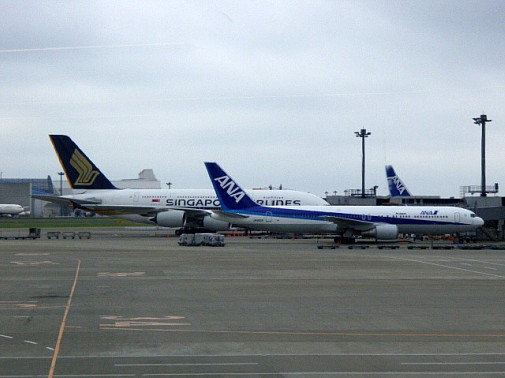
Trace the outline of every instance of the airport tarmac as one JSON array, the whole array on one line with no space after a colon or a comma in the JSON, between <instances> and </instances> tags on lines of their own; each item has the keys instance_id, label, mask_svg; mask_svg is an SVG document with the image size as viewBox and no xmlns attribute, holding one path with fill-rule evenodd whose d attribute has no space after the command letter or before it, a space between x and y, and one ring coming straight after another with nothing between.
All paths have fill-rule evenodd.
<instances>
[{"instance_id":1,"label":"airport tarmac","mask_svg":"<svg viewBox=\"0 0 505 378\"><path fill-rule=\"evenodd\" d=\"M364 250L342 248L317 250L315 240L286 240L227 238L225 247L179 247L176 239L118 233L93 233L91 239L0 240L0 377L152 377L201 376L264 377L393 376L505 376L505 250L410 250L403 246L396 250L372 248Z\"/></svg>"}]
</instances>

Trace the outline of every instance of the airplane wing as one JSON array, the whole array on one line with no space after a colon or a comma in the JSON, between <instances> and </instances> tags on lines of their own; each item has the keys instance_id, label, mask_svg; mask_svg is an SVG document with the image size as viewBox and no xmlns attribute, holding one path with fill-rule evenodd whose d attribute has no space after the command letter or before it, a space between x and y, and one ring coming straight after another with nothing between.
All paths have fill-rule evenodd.
<instances>
[{"instance_id":1,"label":"airplane wing","mask_svg":"<svg viewBox=\"0 0 505 378\"><path fill-rule=\"evenodd\" d=\"M75 199L66 197L51 195L32 195L33 198L55 203L64 204L105 215L114 215L137 214L142 216L151 217L155 216L157 213L172 210L179 210L184 211L193 216L205 216L210 214L210 211L206 210L181 207L165 207L125 205L101 205L99 201Z\"/></svg>"},{"instance_id":2,"label":"airplane wing","mask_svg":"<svg viewBox=\"0 0 505 378\"><path fill-rule=\"evenodd\" d=\"M80 200L68 198L69 197L50 195L40 195L32 194L31 197L36 199L43 200L49 202L64 204L90 205L95 204L99 204L99 201L87 200Z\"/></svg>"},{"instance_id":3,"label":"airplane wing","mask_svg":"<svg viewBox=\"0 0 505 378\"><path fill-rule=\"evenodd\" d=\"M240 219L247 218L250 216L241 214L227 212L223 210L214 210L212 211L218 215L222 215L225 216L229 218L236 218Z\"/></svg>"},{"instance_id":4,"label":"airplane wing","mask_svg":"<svg viewBox=\"0 0 505 378\"><path fill-rule=\"evenodd\" d=\"M203 217L209 215L212 211L207 210L183 207L170 207L125 205L112 205L90 204L86 204L79 207L91 211L104 215L114 216L115 215L120 215L135 214L147 217L154 217L156 214L172 210L178 210L186 212L191 217Z\"/></svg>"},{"instance_id":5,"label":"airplane wing","mask_svg":"<svg viewBox=\"0 0 505 378\"><path fill-rule=\"evenodd\" d=\"M241 219L250 217L247 215L245 215L227 212L223 210L207 210L195 208L181 207L173 206L169 206L164 209L167 210L178 210L187 212L189 216L205 216L209 215L213 213L219 215L225 216L229 218L239 218Z\"/></svg>"},{"instance_id":6,"label":"airplane wing","mask_svg":"<svg viewBox=\"0 0 505 378\"><path fill-rule=\"evenodd\" d=\"M99 201L78 199L52 195L32 195L33 198L59 204L71 205L75 208L78 208L98 213L104 215L113 215L136 214L147 216L152 216L161 211L166 211L166 209L150 206L135 206L113 205L101 205Z\"/></svg>"},{"instance_id":7,"label":"airplane wing","mask_svg":"<svg viewBox=\"0 0 505 378\"><path fill-rule=\"evenodd\" d=\"M375 227L375 225L373 222L360 220L356 219L350 219L345 217L331 216L321 216L321 218L334 223L341 228L348 228L362 230L366 230Z\"/></svg>"}]
</instances>

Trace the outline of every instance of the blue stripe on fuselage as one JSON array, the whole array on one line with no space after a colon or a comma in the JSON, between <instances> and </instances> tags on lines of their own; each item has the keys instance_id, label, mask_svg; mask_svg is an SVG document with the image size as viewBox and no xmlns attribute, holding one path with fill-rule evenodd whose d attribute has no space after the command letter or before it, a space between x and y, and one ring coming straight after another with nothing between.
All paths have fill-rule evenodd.
<instances>
[{"instance_id":1,"label":"blue stripe on fuselage","mask_svg":"<svg viewBox=\"0 0 505 378\"><path fill-rule=\"evenodd\" d=\"M336 217L344 219L361 221L371 223L383 223L399 225L464 225L464 223L460 223L430 219L398 218L383 216L371 216L363 214L337 213L330 212L303 210L275 208L256 206L241 210L228 210L228 212L246 215L266 216L273 217L299 219L332 222L322 217L326 216L331 217Z\"/></svg>"}]
</instances>

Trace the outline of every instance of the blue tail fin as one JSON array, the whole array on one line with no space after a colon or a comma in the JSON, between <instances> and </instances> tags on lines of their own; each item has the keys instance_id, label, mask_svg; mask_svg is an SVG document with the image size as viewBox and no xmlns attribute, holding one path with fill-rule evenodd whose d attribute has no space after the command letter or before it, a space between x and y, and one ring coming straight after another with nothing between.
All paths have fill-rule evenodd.
<instances>
[{"instance_id":1,"label":"blue tail fin","mask_svg":"<svg viewBox=\"0 0 505 378\"><path fill-rule=\"evenodd\" d=\"M408 196L412 196L408 190L405 185L397 175L395 171L391 165L386 165L386 173L388 184L390 195L394 197L401 196L405 197Z\"/></svg>"},{"instance_id":2,"label":"blue tail fin","mask_svg":"<svg viewBox=\"0 0 505 378\"><path fill-rule=\"evenodd\" d=\"M50 138L72 189L117 189L72 140L72 139L65 135L50 135Z\"/></svg>"},{"instance_id":3,"label":"blue tail fin","mask_svg":"<svg viewBox=\"0 0 505 378\"><path fill-rule=\"evenodd\" d=\"M216 193L221 203L222 209L230 212L249 209L249 208L258 207L259 205L251 199L245 191L216 163L212 162L206 162L205 165Z\"/></svg>"}]
</instances>

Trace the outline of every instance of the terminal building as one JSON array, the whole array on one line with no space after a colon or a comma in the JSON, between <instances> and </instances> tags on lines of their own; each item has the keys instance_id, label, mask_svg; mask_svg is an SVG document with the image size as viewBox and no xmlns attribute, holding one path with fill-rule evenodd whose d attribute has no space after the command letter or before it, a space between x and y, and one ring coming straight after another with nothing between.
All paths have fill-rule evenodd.
<instances>
[{"instance_id":1,"label":"terminal building","mask_svg":"<svg viewBox=\"0 0 505 378\"><path fill-rule=\"evenodd\" d=\"M73 191L69 185L67 180L63 180L62 175L55 186L50 176L44 179L34 178L0 178L0 203L12 203L21 205L30 212L30 216L35 218L44 217L68 216L72 214L72 209L68 206L62 206L44 201L31 198L32 194L42 195L46 194L53 195L58 195L61 193L64 195L72 194ZM152 169L144 169L138 174L138 178L112 181L115 186L119 188L126 188L161 189L161 182L156 178Z\"/></svg>"}]
</instances>

